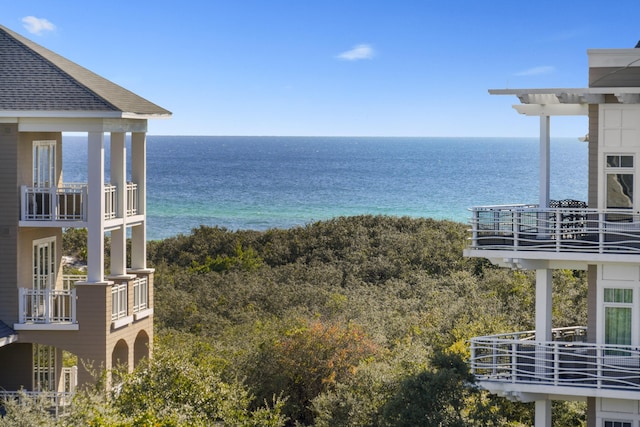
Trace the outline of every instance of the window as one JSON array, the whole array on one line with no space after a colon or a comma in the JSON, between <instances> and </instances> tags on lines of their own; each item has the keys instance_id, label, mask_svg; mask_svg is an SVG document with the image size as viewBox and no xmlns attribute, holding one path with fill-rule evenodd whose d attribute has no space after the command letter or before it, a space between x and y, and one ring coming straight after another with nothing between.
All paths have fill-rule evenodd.
<instances>
[{"instance_id":1,"label":"window","mask_svg":"<svg viewBox=\"0 0 640 427\"><path fill-rule=\"evenodd\" d=\"M56 372L56 361L55 348L51 346L35 344L33 346L33 371L34 391L55 391L57 387Z\"/></svg>"},{"instance_id":2,"label":"window","mask_svg":"<svg viewBox=\"0 0 640 427\"><path fill-rule=\"evenodd\" d=\"M55 251L56 247L56 241L55 237L52 237L33 241L33 281L32 285L33 289L42 290L54 288L56 279L56 255Z\"/></svg>"},{"instance_id":3,"label":"window","mask_svg":"<svg viewBox=\"0 0 640 427\"><path fill-rule=\"evenodd\" d=\"M625 346L631 345L632 335L632 319L633 289L609 288L604 288L604 326L605 344L609 344ZM625 352L613 350L607 353L611 355L625 355Z\"/></svg>"},{"instance_id":4,"label":"window","mask_svg":"<svg viewBox=\"0 0 640 427\"><path fill-rule=\"evenodd\" d=\"M631 155L606 155L606 207L610 209L629 209L633 208L634 174L634 157Z\"/></svg>"},{"instance_id":5,"label":"window","mask_svg":"<svg viewBox=\"0 0 640 427\"><path fill-rule=\"evenodd\" d=\"M55 160L55 151L56 141L33 141L33 186L42 188L45 187L51 187L56 185L55 175L56 171Z\"/></svg>"},{"instance_id":6,"label":"window","mask_svg":"<svg viewBox=\"0 0 640 427\"><path fill-rule=\"evenodd\" d=\"M608 420L604 420L603 425L605 427L632 427L632 422L630 421L624 421Z\"/></svg>"}]
</instances>

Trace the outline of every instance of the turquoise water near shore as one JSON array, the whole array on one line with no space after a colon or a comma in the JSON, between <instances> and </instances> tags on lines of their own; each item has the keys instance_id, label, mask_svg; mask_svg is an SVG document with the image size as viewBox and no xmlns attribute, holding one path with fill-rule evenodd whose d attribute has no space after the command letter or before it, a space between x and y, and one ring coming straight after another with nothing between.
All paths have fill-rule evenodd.
<instances>
[{"instance_id":1,"label":"turquoise water near shore","mask_svg":"<svg viewBox=\"0 0 640 427\"><path fill-rule=\"evenodd\" d=\"M202 224L237 229L287 228L337 216L367 214L379 214L468 221L470 206L516 203L536 203L538 198L538 140L534 138L438 138L296 137L148 136L147 153L148 177L148 239L161 239L181 233L185 234ZM551 199L587 199L587 144L572 138L557 138L551 142ZM63 147L64 177L67 182L86 182L86 139L81 136L65 137Z\"/></svg>"}]
</instances>

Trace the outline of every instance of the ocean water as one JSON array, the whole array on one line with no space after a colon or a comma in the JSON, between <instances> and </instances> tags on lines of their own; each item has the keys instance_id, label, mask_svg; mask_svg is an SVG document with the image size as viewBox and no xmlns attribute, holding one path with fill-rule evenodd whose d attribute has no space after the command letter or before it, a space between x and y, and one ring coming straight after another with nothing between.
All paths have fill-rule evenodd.
<instances>
[{"instance_id":1,"label":"ocean water","mask_svg":"<svg viewBox=\"0 0 640 427\"><path fill-rule=\"evenodd\" d=\"M253 229L286 228L343 215L378 214L445 219L467 222L470 206L518 203L538 203L538 140L534 138L435 138L299 137L233 137L147 136L148 191L147 195L148 239L160 239L189 232L202 224L233 229ZM551 141L551 199L587 199L587 144L576 139L560 138ZM66 182L86 182L86 137L65 136L63 147L63 171Z\"/></svg>"}]
</instances>

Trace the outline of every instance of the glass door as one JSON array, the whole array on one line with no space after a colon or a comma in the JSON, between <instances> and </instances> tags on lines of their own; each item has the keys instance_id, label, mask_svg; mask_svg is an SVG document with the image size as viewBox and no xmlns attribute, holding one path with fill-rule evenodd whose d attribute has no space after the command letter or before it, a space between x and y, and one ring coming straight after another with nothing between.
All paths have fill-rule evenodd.
<instances>
[{"instance_id":1,"label":"glass door","mask_svg":"<svg viewBox=\"0 0 640 427\"><path fill-rule=\"evenodd\" d=\"M55 288L56 273L55 250L55 237L44 239L34 241L33 248L33 290L45 290Z\"/></svg>"}]
</instances>

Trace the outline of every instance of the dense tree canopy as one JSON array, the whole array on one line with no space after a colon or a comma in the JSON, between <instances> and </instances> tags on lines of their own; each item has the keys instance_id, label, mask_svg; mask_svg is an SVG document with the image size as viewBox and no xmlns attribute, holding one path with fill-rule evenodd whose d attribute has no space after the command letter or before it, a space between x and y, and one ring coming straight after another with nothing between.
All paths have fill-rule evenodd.
<instances>
[{"instance_id":1,"label":"dense tree canopy","mask_svg":"<svg viewBox=\"0 0 640 427\"><path fill-rule=\"evenodd\" d=\"M447 221L379 216L340 217L286 230L231 231L216 227L200 227L189 234L148 243L149 264L156 269L154 310L157 333L156 358L123 381L122 394L105 405L127 425L136 425L135 420L153 420L164 426L177 422L162 410L162 402L184 409L178 414L185 426L215 421L225 425L294 425L342 426L463 425L530 425L533 406L509 402L475 388L466 364L469 337L534 328L534 274L497 268L482 259L462 257L467 237L466 225ZM566 270L554 272L554 327L585 324L587 286L584 273ZM555 425L575 425L584 422L584 405L557 402ZM165 393L181 386L187 391L168 398ZM174 354L176 338L183 349Z\"/></svg>"}]
</instances>

